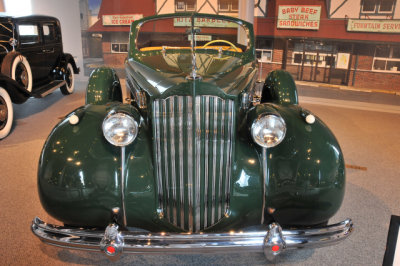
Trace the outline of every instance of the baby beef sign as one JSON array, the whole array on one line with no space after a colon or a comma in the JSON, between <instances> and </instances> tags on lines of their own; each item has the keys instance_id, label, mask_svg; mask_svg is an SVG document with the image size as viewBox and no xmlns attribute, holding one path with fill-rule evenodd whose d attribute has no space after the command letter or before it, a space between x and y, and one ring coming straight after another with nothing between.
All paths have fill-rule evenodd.
<instances>
[{"instance_id":1,"label":"baby beef sign","mask_svg":"<svg viewBox=\"0 0 400 266\"><path fill-rule=\"evenodd\" d=\"M321 6L309 5L280 5L279 8L278 15L277 28L290 29L316 30L318 30L320 22Z\"/></svg>"}]
</instances>

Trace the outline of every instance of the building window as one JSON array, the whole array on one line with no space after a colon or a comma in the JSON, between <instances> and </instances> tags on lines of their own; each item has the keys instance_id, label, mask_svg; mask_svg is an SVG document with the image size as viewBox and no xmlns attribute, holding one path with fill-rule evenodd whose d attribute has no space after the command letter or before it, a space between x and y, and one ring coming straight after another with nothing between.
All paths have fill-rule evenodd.
<instances>
[{"instance_id":1,"label":"building window","mask_svg":"<svg viewBox=\"0 0 400 266\"><path fill-rule=\"evenodd\" d=\"M257 38L255 43L256 49L256 54L258 62L262 62L264 63L268 62L272 62L273 46L273 41L270 39L260 37L258 38Z\"/></svg>"},{"instance_id":2,"label":"building window","mask_svg":"<svg viewBox=\"0 0 400 266\"><path fill-rule=\"evenodd\" d=\"M175 11L178 12L195 11L196 9L196 0L175 0Z\"/></svg>"},{"instance_id":3,"label":"building window","mask_svg":"<svg viewBox=\"0 0 400 266\"><path fill-rule=\"evenodd\" d=\"M219 12L238 12L238 8L239 0L219 0L218 2L218 6Z\"/></svg>"},{"instance_id":4,"label":"building window","mask_svg":"<svg viewBox=\"0 0 400 266\"><path fill-rule=\"evenodd\" d=\"M256 49L256 54L258 62L266 63L268 62L272 62L272 49Z\"/></svg>"},{"instance_id":5,"label":"building window","mask_svg":"<svg viewBox=\"0 0 400 266\"><path fill-rule=\"evenodd\" d=\"M363 0L362 5L361 11L362 13L375 14L383 14L392 13L395 5L395 0Z\"/></svg>"},{"instance_id":6,"label":"building window","mask_svg":"<svg viewBox=\"0 0 400 266\"><path fill-rule=\"evenodd\" d=\"M126 43L111 43L111 53L127 53L128 51L128 44Z\"/></svg>"},{"instance_id":7,"label":"building window","mask_svg":"<svg viewBox=\"0 0 400 266\"><path fill-rule=\"evenodd\" d=\"M336 54L318 53L318 58L316 52L305 52L304 55L304 65L307 66L315 66L318 60L318 67L327 67L334 66L336 61ZM301 65L302 63L303 53L301 52L294 52L292 58L292 64L297 65Z\"/></svg>"},{"instance_id":8,"label":"building window","mask_svg":"<svg viewBox=\"0 0 400 266\"><path fill-rule=\"evenodd\" d=\"M400 72L400 46L391 46L386 45L382 46L377 46L375 50L374 60L372 70L378 71L391 72L396 72L396 73Z\"/></svg>"}]
</instances>

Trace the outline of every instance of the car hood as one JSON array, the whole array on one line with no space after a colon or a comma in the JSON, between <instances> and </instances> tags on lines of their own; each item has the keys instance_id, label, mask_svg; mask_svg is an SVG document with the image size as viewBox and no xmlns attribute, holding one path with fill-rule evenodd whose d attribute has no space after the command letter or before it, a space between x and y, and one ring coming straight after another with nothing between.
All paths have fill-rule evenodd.
<instances>
[{"instance_id":1,"label":"car hood","mask_svg":"<svg viewBox=\"0 0 400 266\"><path fill-rule=\"evenodd\" d=\"M194 80L188 78L192 70L192 53L175 53L167 52L165 53L157 53L149 55L135 57L128 60L126 68L128 77L131 82L135 83L153 97L160 96L166 94L171 94L171 89L176 89L182 87L193 86ZM202 86L216 89L220 92L228 95L235 96L248 88L254 80L256 70L256 66L255 62L249 62L237 57L225 55L196 53L196 57L197 75L201 77L198 81ZM174 90L175 94L179 94L179 91Z\"/></svg>"}]
</instances>

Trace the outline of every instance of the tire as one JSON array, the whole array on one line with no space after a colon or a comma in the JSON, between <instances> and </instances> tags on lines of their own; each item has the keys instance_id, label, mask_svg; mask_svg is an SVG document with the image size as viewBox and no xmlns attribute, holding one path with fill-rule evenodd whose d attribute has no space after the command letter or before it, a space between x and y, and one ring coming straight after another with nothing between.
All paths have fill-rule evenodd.
<instances>
[{"instance_id":1,"label":"tire","mask_svg":"<svg viewBox=\"0 0 400 266\"><path fill-rule=\"evenodd\" d=\"M11 78L16 81L29 92L33 91L32 90L32 72L28 60L22 55L18 53L13 52L8 54L4 59L1 68L1 72L5 75Z\"/></svg>"},{"instance_id":2,"label":"tire","mask_svg":"<svg viewBox=\"0 0 400 266\"><path fill-rule=\"evenodd\" d=\"M10 98L8 93L4 88L0 87L0 139L2 139L6 137L9 133L12 127L13 121L13 106Z\"/></svg>"},{"instance_id":3,"label":"tire","mask_svg":"<svg viewBox=\"0 0 400 266\"><path fill-rule=\"evenodd\" d=\"M72 94L74 91L74 70L70 62L67 64L66 73L63 74L63 78L66 82L68 84L61 86L60 90L61 89L62 94L67 95Z\"/></svg>"}]
</instances>

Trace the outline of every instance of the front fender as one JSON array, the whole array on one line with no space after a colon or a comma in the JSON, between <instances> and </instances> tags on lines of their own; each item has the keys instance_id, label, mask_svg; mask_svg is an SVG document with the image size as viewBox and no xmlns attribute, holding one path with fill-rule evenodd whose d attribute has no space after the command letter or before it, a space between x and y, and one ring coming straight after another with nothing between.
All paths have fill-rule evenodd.
<instances>
[{"instance_id":1,"label":"front fender","mask_svg":"<svg viewBox=\"0 0 400 266\"><path fill-rule=\"evenodd\" d=\"M122 94L121 85L118 77L114 69L109 68L105 67L101 67L96 69L91 73L88 84L86 94L86 104L90 104L103 105L113 101L117 101L122 102Z\"/></svg>"},{"instance_id":2,"label":"front fender","mask_svg":"<svg viewBox=\"0 0 400 266\"><path fill-rule=\"evenodd\" d=\"M252 123L258 116L264 113L271 113L280 115L286 122L287 130L285 138L278 146L264 150L256 144L261 159L265 159L262 164L265 177L265 207L266 219L275 220L284 225L311 225L325 222L335 214L342 203L345 187L345 169L343 156L339 145L333 134L321 120L317 118L314 124L307 124L304 118L309 112L296 105L259 104L249 112L247 121L249 132Z\"/></svg>"},{"instance_id":3,"label":"front fender","mask_svg":"<svg viewBox=\"0 0 400 266\"><path fill-rule=\"evenodd\" d=\"M115 207L122 209L121 178L121 167L122 163L121 148L111 145L104 137L102 131L102 125L104 118L111 110L118 108L130 113L136 119L140 119L137 111L133 106L116 103L112 103L105 105L88 105L78 108L59 123L50 134L43 148L40 158L38 170L38 187L40 199L43 207L49 214L67 224L74 225L96 227L106 227L111 220L111 210ZM126 153L131 155L124 158L129 161L136 161L136 157L132 152L140 143L140 139L147 134L140 123L138 139L126 147ZM75 125L70 124L69 118L72 114L78 116L80 121Z\"/></svg>"}]
</instances>

